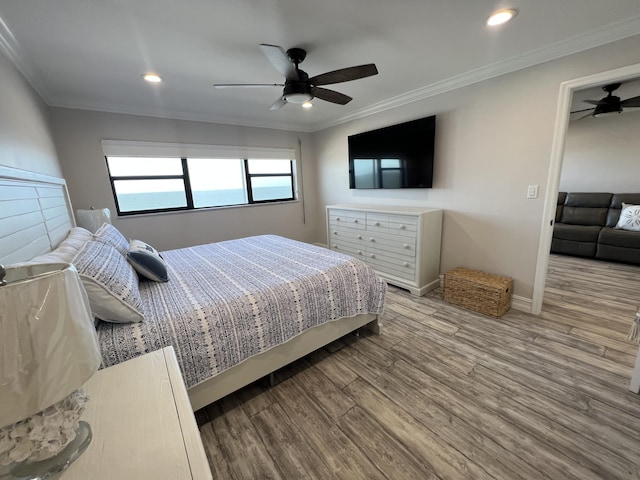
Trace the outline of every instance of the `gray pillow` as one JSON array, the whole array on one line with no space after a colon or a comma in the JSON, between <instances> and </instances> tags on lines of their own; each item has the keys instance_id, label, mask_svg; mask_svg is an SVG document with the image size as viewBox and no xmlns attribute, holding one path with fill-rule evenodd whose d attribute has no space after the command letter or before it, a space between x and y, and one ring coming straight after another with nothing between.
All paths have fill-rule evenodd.
<instances>
[{"instance_id":1,"label":"gray pillow","mask_svg":"<svg viewBox=\"0 0 640 480\"><path fill-rule=\"evenodd\" d=\"M160 282L165 282L169 281L166 263L160 254L155 248L144 242L139 240L131 240L130 249L127 255L127 259L137 273L153 281Z\"/></svg>"}]
</instances>

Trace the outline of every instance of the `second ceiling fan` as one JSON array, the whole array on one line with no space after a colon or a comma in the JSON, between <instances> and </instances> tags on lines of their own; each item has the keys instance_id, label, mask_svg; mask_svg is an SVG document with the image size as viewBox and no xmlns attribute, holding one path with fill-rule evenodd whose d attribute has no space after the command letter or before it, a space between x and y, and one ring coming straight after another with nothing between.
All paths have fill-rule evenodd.
<instances>
[{"instance_id":1,"label":"second ceiling fan","mask_svg":"<svg viewBox=\"0 0 640 480\"><path fill-rule=\"evenodd\" d=\"M599 117L616 113L622 113L626 107L627 108L640 107L640 96L629 98L623 100L619 97L613 94L613 92L620 88L623 83L613 83L601 87L603 91L607 92L607 96L599 100L584 100L584 102L595 106L594 107L575 111L572 111L571 114L580 114L586 112L590 112L579 117L578 119L590 116Z\"/></svg>"},{"instance_id":2,"label":"second ceiling fan","mask_svg":"<svg viewBox=\"0 0 640 480\"><path fill-rule=\"evenodd\" d=\"M245 88L268 87L284 87L282 95L271 105L271 110L276 110L288 103L301 104L315 98L341 105L347 104L352 98L339 92L321 87L325 85L346 82L379 74L375 64L367 64L340 69L311 77L298 67L306 57L306 51L301 48L292 48L286 51L280 46L265 44L261 44L260 47L267 58L272 64L285 78L284 83L280 84L214 84L214 88Z\"/></svg>"}]
</instances>

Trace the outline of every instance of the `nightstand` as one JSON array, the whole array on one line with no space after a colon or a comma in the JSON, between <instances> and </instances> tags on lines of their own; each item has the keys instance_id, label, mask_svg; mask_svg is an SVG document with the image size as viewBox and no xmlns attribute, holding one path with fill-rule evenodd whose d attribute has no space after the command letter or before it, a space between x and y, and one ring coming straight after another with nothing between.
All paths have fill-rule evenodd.
<instances>
[{"instance_id":1,"label":"nightstand","mask_svg":"<svg viewBox=\"0 0 640 480\"><path fill-rule=\"evenodd\" d=\"M62 474L61 480L85 479L100 480L145 480L172 480L181 479L205 480L213 478L178 365L173 347L162 349L99 371L83 386L90 398L82 418L90 424L93 434L93 440L83 455Z\"/></svg>"}]
</instances>

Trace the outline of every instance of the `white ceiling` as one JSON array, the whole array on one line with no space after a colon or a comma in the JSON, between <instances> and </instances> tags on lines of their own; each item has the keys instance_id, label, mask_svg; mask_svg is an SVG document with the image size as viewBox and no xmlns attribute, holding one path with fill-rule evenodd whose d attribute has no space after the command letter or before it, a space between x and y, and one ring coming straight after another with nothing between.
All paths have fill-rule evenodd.
<instances>
[{"instance_id":1,"label":"white ceiling","mask_svg":"<svg viewBox=\"0 0 640 480\"><path fill-rule=\"evenodd\" d=\"M306 131L312 131L561 56L640 33L640 0L631 0L275 0L1 0L0 5L0 48L10 57L49 105ZM308 57L301 66L310 76L339 68L375 62L380 73L376 76L329 87L355 98L349 105L341 106L317 100L310 110L290 104L275 112L268 109L282 92L277 88L231 90L213 89L213 83L280 83L283 79L262 54L259 43L279 44L285 49L296 46L307 49ZM519 14L510 24L491 30L484 26L484 19L495 9L506 6L518 8ZM141 81L141 73L154 70L166 80L158 86Z\"/></svg>"}]
</instances>

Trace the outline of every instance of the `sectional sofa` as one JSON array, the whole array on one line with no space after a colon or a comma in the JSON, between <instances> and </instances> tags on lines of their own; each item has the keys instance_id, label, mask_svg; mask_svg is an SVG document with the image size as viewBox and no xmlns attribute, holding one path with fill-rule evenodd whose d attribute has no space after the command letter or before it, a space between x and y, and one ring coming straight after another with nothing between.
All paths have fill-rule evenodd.
<instances>
[{"instance_id":1,"label":"sectional sofa","mask_svg":"<svg viewBox=\"0 0 640 480\"><path fill-rule=\"evenodd\" d=\"M632 226L618 225L623 204L640 205L640 193L569 192L559 192L552 242L551 252L556 253L640 265L640 231L634 231ZM624 212L627 218L629 212Z\"/></svg>"}]
</instances>

